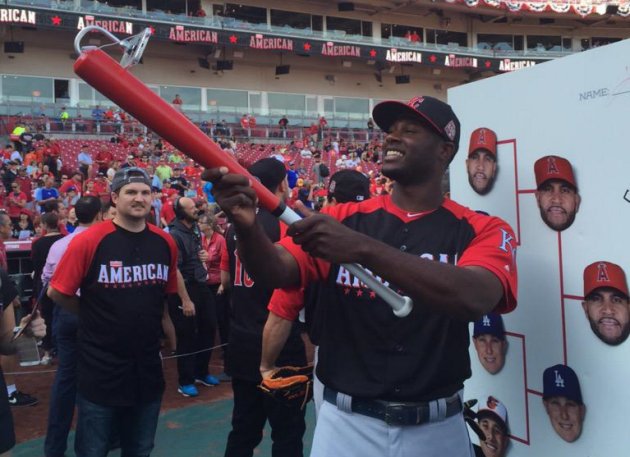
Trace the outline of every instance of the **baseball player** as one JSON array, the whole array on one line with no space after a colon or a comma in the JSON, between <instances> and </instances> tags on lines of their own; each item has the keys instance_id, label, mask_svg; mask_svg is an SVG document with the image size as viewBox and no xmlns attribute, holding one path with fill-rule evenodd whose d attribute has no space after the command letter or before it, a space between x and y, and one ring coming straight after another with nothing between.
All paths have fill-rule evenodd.
<instances>
[{"instance_id":1,"label":"baseball player","mask_svg":"<svg viewBox=\"0 0 630 457\"><path fill-rule=\"evenodd\" d=\"M506 406L493 396L489 396L484 404L479 405L477 413L477 421L481 429L485 434L486 438L485 441L480 440L479 446L475 445L476 456L481 457L505 457L509 443L508 417Z\"/></svg>"},{"instance_id":2,"label":"baseball player","mask_svg":"<svg viewBox=\"0 0 630 457\"><path fill-rule=\"evenodd\" d=\"M552 230L562 231L571 226L574 221L580 205L581 200L571 164L568 160L557 156L545 156L535 162L534 169L537 189L535 195L542 219Z\"/></svg>"},{"instance_id":3,"label":"baseball player","mask_svg":"<svg viewBox=\"0 0 630 457\"><path fill-rule=\"evenodd\" d=\"M614 346L624 342L630 333L630 302L628 288L624 271L620 266L610 262L598 261L587 266L584 271L584 300L582 304L585 314L595 335L606 344Z\"/></svg>"},{"instance_id":4,"label":"baseball player","mask_svg":"<svg viewBox=\"0 0 630 457\"><path fill-rule=\"evenodd\" d=\"M489 313L474 323L473 338L473 342L481 364L489 373L496 374L501 371L505 363L505 358L508 347L508 343L505 337L505 333L502 316L495 313Z\"/></svg>"},{"instance_id":5,"label":"baseball player","mask_svg":"<svg viewBox=\"0 0 630 457\"><path fill-rule=\"evenodd\" d=\"M473 190L480 195L485 195L491 191L494 183L497 171L497 135L493 130L483 127L473 131L470 138L468 158L466 160L469 183Z\"/></svg>"},{"instance_id":6,"label":"baseball player","mask_svg":"<svg viewBox=\"0 0 630 457\"><path fill-rule=\"evenodd\" d=\"M434 98L419 96L406 103L390 101L376 105L372 118L387 134L383 147L382 173L394 181L393 194L335 206L316 214L300 206L306 217L288 227L287 235L275 246L255 220L255 195L246 177L229 174L226 168L207 170L205 177L213 181L216 200L234 224L239 255L252 277L272 287L305 287L316 281L319 285L317 308L323 311L317 375L324 385L324 401L320 409L311 452L312 457L415 455L421 450L424 457L466 457L474 455L462 413L461 388L470 371L468 323L491 311L508 312L516 306L515 238L510 227L500 219L481 215L442 196L441 179L459 146L460 123L450 106ZM396 318L390 306L340 264L360 262L385 283L411 297L415 305L409 317Z\"/></svg>"},{"instance_id":7,"label":"baseball player","mask_svg":"<svg viewBox=\"0 0 630 457\"><path fill-rule=\"evenodd\" d=\"M543 374L543 403L553 428L560 438L569 443L577 440L581 434L586 408L582 400L580 385L576 374L569 366L559 364L546 369Z\"/></svg>"},{"instance_id":8,"label":"baseball player","mask_svg":"<svg viewBox=\"0 0 630 457\"><path fill-rule=\"evenodd\" d=\"M316 308L318 289L312 286L306 292L306 297L301 289L276 289L273 294L268 307L270 312L263 333L263 341L261 363L260 368L262 377L267 378L275 369L276 360L280 351L289 335L294 321L298 318L298 313L305 304L306 325L311 342L315 345L315 366L317 361L317 347L321 330L321 319L317 319L317 308ZM341 170L332 175L329 182L326 206L332 206L343 203L364 201L370 198L370 181L366 176L356 170ZM313 380L314 400L317 415L323 401L323 385L315 375Z\"/></svg>"},{"instance_id":9,"label":"baseball player","mask_svg":"<svg viewBox=\"0 0 630 457\"><path fill-rule=\"evenodd\" d=\"M241 251L235 239L241 236L238 227L230 227L226 235L229 264L222 263L221 270L229 272L231 280L231 325L225 363L225 372L232 377L232 387L234 395L234 407L232 417L232 430L228 436L225 457L251 456L263 437L263 429L268 419L272 430L272 457L301 457L303 452L303 435L305 431L305 410L291 409L267 397L258 387L261 381L260 367L262 332L268 314L267 307L273 290L264 283L252 280L240 259ZM284 164L274 158L266 158L258 161L249 168L250 173L280 198L287 198L289 188ZM282 365L305 366L306 362L305 348L297 326L291 326L286 344L282 345L279 360ZM265 209L261 208L254 214L257 222L269 238L275 241L280 238L285 227Z\"/></svg>"}]
</instances>

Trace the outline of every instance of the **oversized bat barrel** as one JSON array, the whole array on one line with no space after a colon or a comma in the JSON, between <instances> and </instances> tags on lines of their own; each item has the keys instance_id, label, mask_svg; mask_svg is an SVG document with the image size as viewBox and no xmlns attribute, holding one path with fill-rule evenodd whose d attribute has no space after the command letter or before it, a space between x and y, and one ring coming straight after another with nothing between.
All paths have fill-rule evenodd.
<instances>
[{"instance_id":1,"label":"oversized bat barrel","mask_svg":"<svg viewBox=\"0 0 630 457\"><path fill-rule=\"evenodd\" d=\"M246 171L230 154L225 152L185 116L164 100L99 48L90 48L82 52L74 65L74 72L89 84L156 133L197 162L207 168L226 166L230 172L251 177L252 184L261 205L278 217L284 212L286 205Z\"/></svg>"}]
</instances>

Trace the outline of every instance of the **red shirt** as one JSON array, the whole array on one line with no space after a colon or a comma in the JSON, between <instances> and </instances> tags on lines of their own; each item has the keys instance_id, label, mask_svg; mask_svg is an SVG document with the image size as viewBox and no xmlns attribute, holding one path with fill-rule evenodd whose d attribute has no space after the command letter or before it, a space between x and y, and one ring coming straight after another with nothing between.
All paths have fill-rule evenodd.
<instances>
[{"instance_id":1,"label":"red shirt","mask_svg":"<svg viewBox=\"0 0 630 457\"><path fill-rule=\"evenodd\" d=\"M18 201L25 203L27 199L26 193L20 191L17 196L12 192L7 195L6 203L7 211L9 217L14 218L18 218L21 212L24 207L17 204Z\"/></svg>"},{"instance_id":2,"label":"red shirt","mask_svg":"<svg viewBox=\"0 0 630 457\"><path fill-rule=\"evenodd\" d=\"M60 186L58 190L59 190L60 194L65 194L69 191L67 190L71 187L75 187L76 191L79 196L82 194L82 183L76 181L72 179L70 179L66 181Z\"/></svg>"},{"instance_id":3,"label":"red shirt","mask_svg":"<svg viewBox=\"0 0 630 457\"><path fill-rule=\"evenodd\" d=\"M99 151L98 151L95 157L95 162L100 165L108 165L113 159L113 154L108 150L101 150Z\"/></svg>"},{"instance_id":4,"label":"red shirt","mask_svg":"<svg viewBox=\"0 0 630 457\"><path fill-rule=\"evenodd\" d=\"M19 176L15 178L14 182L20 186L20 191L26 194L27 202L32 201L32 181L29 177L25 176L23 177Z\"/></svg>"},{"instance_id":5,"label":"red shirt","mask_svg":"<svg viewBox=\"0 0 630 457\"><path fill-rule=\"evenodd\" d=\"M214 232L209 240L204 235L202 238L202 247L208 252L209 258L208 262L206 264L208 275L208 283L213 285L220 284L221 278L220 279L221 264L230 261L224 259L228 258L227 245L224 237L217 232Z\"/></svg>"},{"instance_id":6,"label":"red shirt","mask_svg":"<svg viewBox=\"0 0 630 457\"><path fill-rule=\"evenodd\" d=\"M161 217L165 220L167 224L170 224L175 218L175 213L173 207L173 203L170 199L168 202L163 205L161 212Z\"/></svg>"}]
</instances>

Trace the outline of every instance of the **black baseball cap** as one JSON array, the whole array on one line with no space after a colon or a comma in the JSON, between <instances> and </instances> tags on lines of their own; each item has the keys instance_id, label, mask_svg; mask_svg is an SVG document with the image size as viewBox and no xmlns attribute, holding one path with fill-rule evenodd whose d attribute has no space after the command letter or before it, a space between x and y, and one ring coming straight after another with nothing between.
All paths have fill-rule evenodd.
<instances>
[{"instance_id":1,"label":"black baseball cap","mask_svg":"<svg viewBox=\"0 0 630 457\"><path fill-rule=\"evenodd\" d=\"M118 170L114 175L111 186L111 191L114 192L118 191L119 189L128 184L135 183L143 183L151 187L151 181L146 171L140 168L136 167L128 167Z\"/></svg>"},{"instance_id":2,"label":"black baseball cap","mask_svg":"<svg viewBox=\"0 0 630 457\"><path fill-rule=\"evenodd\" d=\"M543 377L543 399L547 400L554 397L564 397L575 402L581 406L583 402L579 381L575 371L568 366L562 364L558 364L544 370Z\"/></svg>"},{"instance_id":3,"label":"black baseball cap","mask_svg":"<svg viewBox=\"0 0 630 457\"><path fill-rule=\"evenodd\" d=\"M277 187L286 177L286 169L283 163L274 158L264 158L257 161L248 168L248 171L264 185L268 190L275 191Z\"/></svg>"},{"instance_id":4,"label":"black baseball cap","mask_svg":"<svg viewBox=\"0 0 630 457\"><path fill-rule=\"evenodd\" d=\"M403 117L407 117L416 118L426 125L445 140L454 144L455 152L458 150L460 138L461 128L460 122L450 105L430 96L417 96L405 103L394 101L387 101L377 104L374 108L372 114L373 119L383 131L388 132L395 121Z\"/></svg>"},{"instance_id":5,"label":"black baseball cap","mask_svg":"<svg viewBox=\"0 0 630 457\"><path fill-rule=\"evenodd\" d=\"M370 183L368 178L361 173L355 170L346 169L337 172L333 174L329 181L328 190L328 198L334 198L338 203L357 202L365 200L370 197Z\"/></svg>"},{"instance_id":6,"label":"black baseball cap","mask_svg":"<svg viewBox=\"0 0 630 457\"><path fill-rule=\"evenodd\" d=\"M503 320L500 314L492 313L488 313L474 323L473 337L476 337L485 334L493 335L501 340L505 340L505 333Z\"/></svg>"}]
</instances>

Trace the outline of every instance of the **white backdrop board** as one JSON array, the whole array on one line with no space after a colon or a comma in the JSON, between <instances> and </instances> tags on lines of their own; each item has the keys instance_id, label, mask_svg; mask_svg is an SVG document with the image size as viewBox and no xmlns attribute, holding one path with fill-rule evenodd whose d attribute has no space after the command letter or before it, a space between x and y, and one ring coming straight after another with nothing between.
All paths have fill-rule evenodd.
<instances>
[{"instance_id":1,"label":"white backdrop board","mask_svg":"<svg viewBox=\"0 0 630 457\"><path fill-rule=\"evenodd\" d=\"M630 39L523 70L495 77L449 90L448 99L463 124L460 150L450 167L452 198L461 204L502 217L511 224L518 238L519 301L515 311L503 317L509 345L506 364L499 373L492 375L480 367L473 344L470 349L474 376L466 384L465 399L494 395L507 406L512 438L506 455L510 457L624 457L630 455L630 430L627 417L630 405L630 339L615 346L606 344L594 335L582 308L584 267L596 261L608 261L621 266L628 277L630 268ZM554 231L542 221L536 198L535 160L548 155L564 156L572 165L581 201L574 223L563 231ZM563 441L553 430L542 402L543 370L557 364L567 364L577 373L586 411L581 436L573 442ZM497 161L499 169L493 189L483 197L474 192L469 184L465 161L471 132L481 126L495 130L498 138Z\"/></svg>"}]
</instances>

